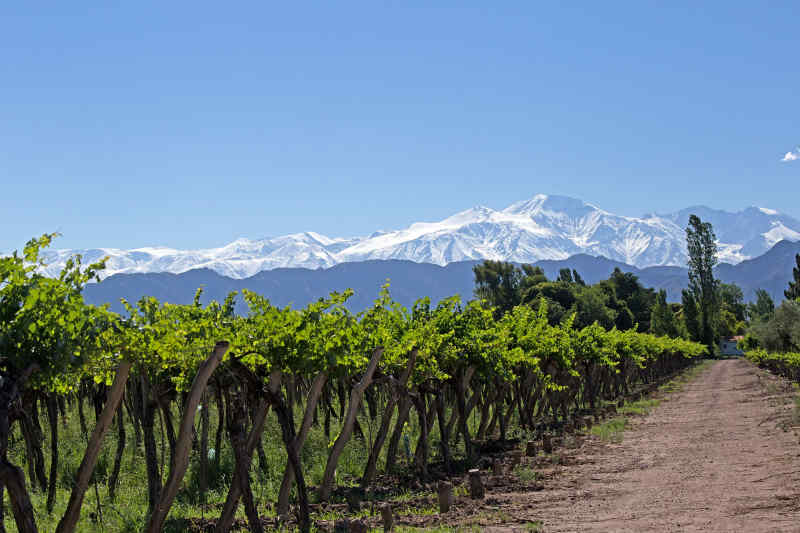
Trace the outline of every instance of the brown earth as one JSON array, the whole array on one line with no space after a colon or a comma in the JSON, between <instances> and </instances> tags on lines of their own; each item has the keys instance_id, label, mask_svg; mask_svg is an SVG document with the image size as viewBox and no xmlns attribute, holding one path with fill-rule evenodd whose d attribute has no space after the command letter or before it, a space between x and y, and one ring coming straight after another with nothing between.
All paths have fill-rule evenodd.
<instances>
[{"instance_id":1,"label":"brown earth","mask_svg":"<svg viewBox=\"0 0 800 533\"><path fill-rule=\"evenodd\" d=\"M649 415L632 418L620 443L602 443L594 436L579 448L563 451L562 460L566 465L544 468L540 460L533 468L544 475L543 484L532 490L489 490L485 502L472 506L464 502L462 518L450 523L479 523L482 530L495 532L528 531L524 524L539 521L544 532L643 532L696 531L720 532L743 531L752 533L800 531L800 448L795 430L794 390L785 381L763 372L741 358L713 362L679 391L668 395Z\"/></svg>"},{"instance_id":2,"label":"brown earth","mask_svg":"<svg viewBox=\"0 0 800 533\"><path fill-rule=\"evenodd\" d=\"M454 506L446 515L430 511L436 508L435 484L425 484L423 492L401 504L394 502L395 524L427 529L437 526L450 526L457 531L482 531L500 533L539 531L547 533L580 532L800 532L800 403L794 404L799 393L786 381L759 369L744 359L729 359L711 362L676 392L657 391L653 396L662 402L647 415L627 415L627 427L620 442L606 442L595 436L567 436L553 454L524 459L520 470L491 475L484 457L482 474L487 496L482 500L469 500L465 483L452 479L457 488ZM380 528L379 514L375 511L367 521L372 528ZM319 529L332 530L334 523L317 522Z\"/></svg>"}]
</instances>

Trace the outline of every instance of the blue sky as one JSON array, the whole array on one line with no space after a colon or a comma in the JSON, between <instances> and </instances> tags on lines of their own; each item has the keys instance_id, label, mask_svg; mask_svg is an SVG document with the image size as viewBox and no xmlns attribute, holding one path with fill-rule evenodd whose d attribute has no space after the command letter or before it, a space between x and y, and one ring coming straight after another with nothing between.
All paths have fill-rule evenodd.
<instances>
[{"instance_id":1,"label":"blue sky","mask_svg":"<svg viewBox=\"0 0 800 533\"><path fill-rule=\"evenodd\" d=\"M800 143L800 13L796 2L700 2L451 3L269 3L113 2L3 5L0 14L0 250L10 250L46 230L64 233L56 247L137 246L212 247L241 236L253 238L310 230L338 237L398 228L418 220L436 220L477 204L498 208L541 192L574 196L624 215L671 211L697 203L732 210L755 204L775 208L799 218L800 161L780 161Z\"/></svg>"}]
</instances>

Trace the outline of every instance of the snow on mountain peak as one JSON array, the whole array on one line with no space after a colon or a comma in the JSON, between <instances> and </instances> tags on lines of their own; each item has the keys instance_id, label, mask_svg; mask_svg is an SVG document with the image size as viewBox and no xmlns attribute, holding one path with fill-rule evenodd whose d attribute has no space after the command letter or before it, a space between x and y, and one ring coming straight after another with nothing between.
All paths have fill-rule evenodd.
<instances>
[{"instance_id":1,"label":"snow on mountain peak","mask_svg":"<svg viewBox=\"0 0 800 533\"><path fill-rule=\"evenodd\" d=\"M601 256L641 267L656 265L686 265L685 228L690 213L712 222L719 241L719 256L722 261L736 263L763 253L781 239L800 240L800 222L767 208L748 208L735 214L698 206L667 215L649 215L639 218L616 215L581 200L563 196L539 194L500 210L478 205L436 222L418 222L400 230L375 232L366 237L333 238L311 231L255 240L241 238L219 248L192 250L179 250L163 247L147 247L127 251L113 248L48 251L43 255L50 264L44 269L47 274L56 274L69 256L79 253L92 262L108 255L110 259L105 274L141 272L182 272L197 268L208 268L226 276L244 278L265 270L283 267L323 268L344 262L374 259L400 259L443 265L454 261L487 259L532 262L544 259L563 259L579 253Z\"/></svg>"}]
</instances>

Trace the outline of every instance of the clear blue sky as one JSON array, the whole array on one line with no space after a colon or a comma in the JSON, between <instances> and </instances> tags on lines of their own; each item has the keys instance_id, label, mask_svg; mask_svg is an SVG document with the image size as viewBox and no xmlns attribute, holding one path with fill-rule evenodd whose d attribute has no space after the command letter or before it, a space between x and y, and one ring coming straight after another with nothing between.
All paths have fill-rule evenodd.
<instances>
[{"instance_id":1,"label":"clear blue sky","mask_svg":"<svg viewBox=\"0 0 800 533\"><path fill-rule=\"evenodd\" d=\"M46 230L63 232L55 247L218 246L241 236L253 238L310 230L340 237L399 227L418 220L435 220L477 204L498 208L540 192L574 196L625 215L670 211L698 203L733 210L754 204L771 207L800 218L800 161L781 162L781 158L800 143L800 9L795 2L572 2L477 2L431 3L167 2L80 2L3 4L0 14L0 250L10 250Z\"/></svg>"}]
</instances>

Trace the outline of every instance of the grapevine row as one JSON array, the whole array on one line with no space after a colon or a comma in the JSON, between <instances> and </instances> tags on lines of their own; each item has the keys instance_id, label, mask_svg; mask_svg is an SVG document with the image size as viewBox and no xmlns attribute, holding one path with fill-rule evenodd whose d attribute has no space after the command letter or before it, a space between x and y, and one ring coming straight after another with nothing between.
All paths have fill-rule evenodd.
<instances>
[{"instance_id":1,"label":"grapevine row","mask_svg":"<svg viewBox=\"0 0 800 533\"><path fill-rule=\"evenodd\" d=\"M763 349L756 349L746 352L745 356L749 360L759 366L793 381L800 383L800 353L771 353Z\"/></svg>"},{"instance_id":2,"label":"grapevine row","mask_svg":"<svg viewBox=\"0 0 800 533\"><path fill-rule=\"evenodd\" d=\"M328 501L335 491L335 471L345 448L367 415L379 425L360 482L368 487L380 472L395 472L404 426L413 419L420 428L410 467L423 479L427 477L433 456L431 433L438 429L438 459L451 471L458 444L468 464L478 460L478 443L494 436L504 441L512 430L540 433L571 420L572 415L627 393L638 384L653 383L683 368L707 349L690 341L599 327L574 328L570 318L559 326L548 325L546 304L516 307L499 318L481 302L452 297L434 305L422 298L409 311L392 300L386 285L372 307L354 315L344 306L353 292L334 293L301 309L278 308L256 293L231 294L225 301L201 305L199 290L192 305L174 305L147 298L126 305L124 316L84 303L80 291L104 265L83 266L78 258L69 262L58 279L37 275L38 252L53 236L45 236L28 244L23 254L0 259L0 482L8 490L18 531L37 531L27 485L48 492L48 509L51 513L58 459L58 422L65 402L75 404L84 428L84 401L94 404L96 419L59 532L74 531L103 439L115 419L121 434L108 488L112 499L125 440L123 418L126 412L144 446L149 514L146 532L161 531L192 459L204 473L209 471L210 410L217 412L214 450L220 451L224 438L234 453L235 467L215 531L230 530L237 507L243 503L251 531L263 531L248 473L262 439L281 438L286 451L283 479L275 506L279 515L288 514L294 490L301 531L310 530L309 500ZM331 438L324 473L312 496L300 456L313 426L322 426ZM28 476L7 458L9 435L18 422L27 449ZM47 410L52 454L49 480L43 471L43 431L38 426L40 405ZM156 442L156 418L162 421L169 444L168 476L163 482ZM279 437L264 434L265 421L274 413L282 431ZM248 307L246 316L233 311L239 295ZM332 419L340 429L335 435L330 431Z\"/></svg>"}]
</instances>

